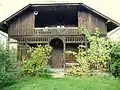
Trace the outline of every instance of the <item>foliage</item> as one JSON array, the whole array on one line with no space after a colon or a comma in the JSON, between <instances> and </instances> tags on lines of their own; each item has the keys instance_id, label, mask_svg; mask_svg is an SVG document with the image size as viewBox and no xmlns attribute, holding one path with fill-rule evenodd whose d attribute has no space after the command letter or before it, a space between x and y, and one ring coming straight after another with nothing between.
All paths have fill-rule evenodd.
<instances>
[{"instance_id":1,"label":"foliage","mask_svg":"<svg viewBox=\"0 0 120 90\"><path fill-rule=\"evenodd\" d=\"M11 85L11 84L15 83L17 76L16 66L15 63L16 63L15 58L16 57L15 52L14 50L9 50L3 47L5 46L1 45L0 46L0 88L4 87L5 86Z\"/></svg>"},{"instance_id":2,"label":"foliage","mask_svg":"<svg viewBox=\"0 0 120 90\"><path fill-rule=\"evenodd\" d=\"M116 76L120 77L120 43L114 43L114 44L111 51L111 62L112 68L111 66L112 71L111 69L113 75L116 77L118 77Z\"/></svg>"},{"instance_id":3,"label":"foliage","mask_svg":"<svg viewBox=\"0 0 120 90\"><path fill-rule=\"evenodd\" d=\"M88 67L87 69L84 65L84 67L78 66L73 66L73 67L68 69L67 71L67 75L74 76L89 76L89 72L87 71Z\"/></svg>"},{"instance_id":4,"label":"foliage","mask_svg":"<svg viewBox=\"0 0 120 90\"><path fill-rule=\"evenodd\" d=\"M79 66L75 67L72 68L73 73L75 73L75 75L78 74L78 76L86 75L90 75L91 74L92 76L93 71L108 71L108 63L111 59L110 55L111 47L110 48L111 44L108 40L104 39L106 38L101 38L99 35L99 33L97 29L95 33L93 34L95 35L90 35L90 34L86 28L81 28L78 30L84 34L87 39L89 43L89 47L87 51L86 52L86 47L82 45L81 45L78 47L77 60L79 64Z\"/></svg>"},{"instance_id":5,"label":"foliage","mask_svg":"<svg viewBox=\"0 0 120 90\"><path fill-rule=\"evenodd\" d=\"M83 30L82 28L83 35L84 33L89 42L90 46L87 51L83 51L83 55L84 54L81 58L85 59L85 61L89 63L89 68L95 70L100 70L104 71L105 69L105 72L108 68L107 66L107 62L109 62L111 58L110 55L111 48L110 47L111 45L109 41L104 38L100 38L99 34L100 34L97 29L93 36L89 34L88 30L84 28ZM77 59L80 60L79 58ZM78 55L79 56L79 52Z\"/></svg>"},{"instance_id":6,"label":"foliage","mask_svg":"<svg viewBox=\"0 0 120 90\"><path fill-rule=\"evenodd\" d=\"M52 49L49 45L41 46L43 45L39 45L35 48L31 48L29 54L30 52L30 56L27 60L23 60L22 69L21 73L23 74L21 75L26 75L37 76L35 75L42 76L47 76L48 72L49 72L47 67L49 56L50 58L50 53Z\"/></svg>"},{"instance_id":7,"label":"foliage","mask_svg":"<svg viewBox=\"0 0 120 90\"><path fill-rule=\"evenodd\" d=\"M75 62L76 62L76 57L77 53L73 51L66 51L65 54L66 62L70 63Z\"/></svg>"}]
</instances>

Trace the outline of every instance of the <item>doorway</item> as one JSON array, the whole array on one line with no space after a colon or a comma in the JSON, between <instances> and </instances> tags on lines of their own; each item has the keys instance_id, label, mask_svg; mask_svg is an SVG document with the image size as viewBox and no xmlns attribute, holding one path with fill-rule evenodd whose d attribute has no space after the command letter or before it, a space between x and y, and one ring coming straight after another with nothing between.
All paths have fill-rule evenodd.
<instances>
[{"instance_id":1,"label":"doorway","mask_svg":"<svg viewBox=\"0 0 120 90\"><path fill-rule=\"evenodd\" d=\"M49 62L49 63L52 69L53 68L63 68L64 63L63 54L63 41L62 40L58 38L55 38L50 41L50 46L53 48L50 61Z\"/></svg>"}]
</instances>

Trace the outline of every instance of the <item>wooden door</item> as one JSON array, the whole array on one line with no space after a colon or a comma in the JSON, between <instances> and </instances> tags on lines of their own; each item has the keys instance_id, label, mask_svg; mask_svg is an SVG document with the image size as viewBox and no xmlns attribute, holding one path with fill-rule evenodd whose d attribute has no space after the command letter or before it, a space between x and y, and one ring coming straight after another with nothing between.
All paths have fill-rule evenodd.
<instances>
[{"instance_id":1,"label":"wooden door","mask_svg":"<svg viewBox=\"0 0 120 90\"><path fill-rule=\"evenodd\" d=\"M51 67L54 68L63 68L63 50L61 49L54 49L51 56Z\"/></svg>"},{"instance_id":2,"label":"wooden door","mask_svg":"<svg viewBox=\"0 0 120 90\"><path fill-rule=\"evenodd\" d=\"M51 68L63 68L63 44L62 40L58 38L55 38L51 40L50 45L51 45L53 49L51 57L50 64Z\"/></svg>"}]
</instances>

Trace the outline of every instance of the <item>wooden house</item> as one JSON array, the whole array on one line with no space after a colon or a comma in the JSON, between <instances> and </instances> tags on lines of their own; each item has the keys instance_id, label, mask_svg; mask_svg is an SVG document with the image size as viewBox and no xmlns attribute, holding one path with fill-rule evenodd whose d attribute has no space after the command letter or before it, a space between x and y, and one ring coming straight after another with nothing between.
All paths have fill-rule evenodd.
<instances>
[{"instance_id":1,"label":"wooden house","mask_svg":"<svg viewBox=\"0 0 120 90\"><path fill-rule=\"evenodd\" d=\"M92 35L95 31L95 28L98 28L101 36L106 36L108 32L117 27L120 26L120 24L117 22L104 15L88 6L82 3L58 3L60 4L54 3L56 4L30 4L20 10L14 14L3 21L1 23L2 26L7 28L7 29L3 31L8 33L8 37L17 40L17 42L10 41L10 39L8 39L10 44L11 43L18 43L18 54L19 58L22 58L22 55L25 55L27 51L27 46L35 47L38 44L42 44L42 45L46 44L50 44L53 48L53 50L51 58L49 62L50 66L53 68L65 68L66 64L66 61L69 61L69 59L75 59L72 57L68 57L70 56L65 57L65 54L63 54L66 50L71 51L69 50L73 51L77 50L78 45L85 45L86 48L88 43L88 42L83 34L79 33L78 28L79 27L86 27Z\"/></svg>"}]
</instances>

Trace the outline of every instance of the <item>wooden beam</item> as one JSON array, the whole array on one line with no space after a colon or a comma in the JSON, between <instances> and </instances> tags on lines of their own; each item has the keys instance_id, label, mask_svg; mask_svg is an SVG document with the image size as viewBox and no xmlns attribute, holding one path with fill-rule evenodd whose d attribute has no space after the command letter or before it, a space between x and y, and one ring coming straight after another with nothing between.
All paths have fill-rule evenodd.
<instances>
[{"instance_id":1,"label":"wooden beam","mask_svg":"<svg viewBox=\"0 0 120 90\"><path fill-rule=\"evenodd\" d=\"M85 36L85 48L86 52L88 48L87 45L87 38Z\"/></svg>"},{"instance_id":2,"label":"wooden beam","mask_svg":"<svg viewBox=\"0 0 120 90\"><path fill-rule=\"evenodd\" d=\"M65 65L66 61L65 58L66 60L65 55L66 47L65 43L66 44L64 41L63 46L63 54L64 64L64 68L63 66L65 72L66 63Z\"/></svg>"}]
</instances>

